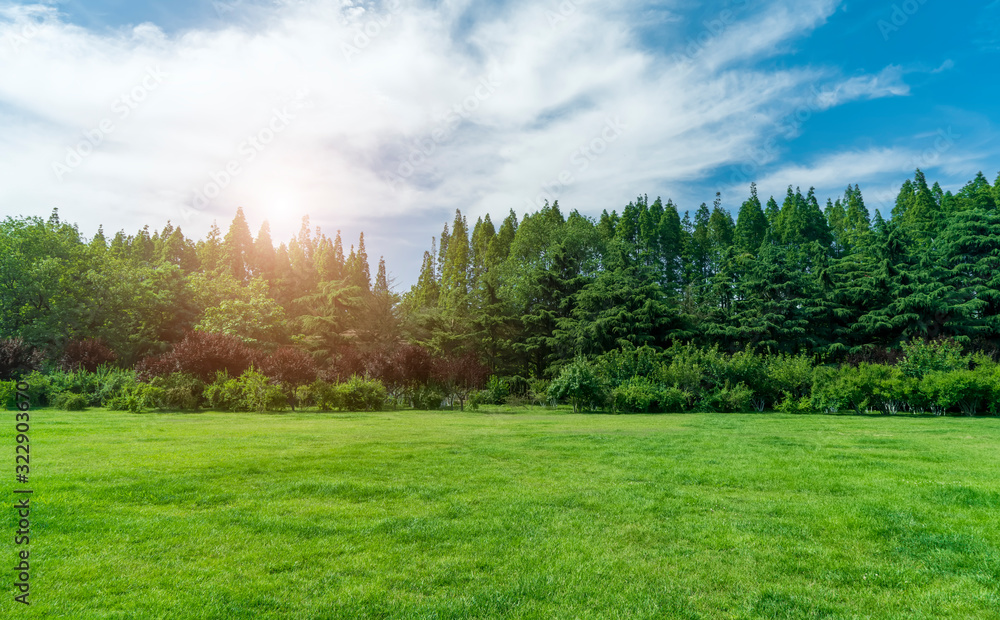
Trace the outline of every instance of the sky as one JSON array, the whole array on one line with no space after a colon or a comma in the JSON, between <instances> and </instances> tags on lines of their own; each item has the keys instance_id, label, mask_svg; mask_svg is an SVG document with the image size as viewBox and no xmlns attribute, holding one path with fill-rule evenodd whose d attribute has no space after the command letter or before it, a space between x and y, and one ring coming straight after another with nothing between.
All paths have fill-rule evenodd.
<instances>
[{"instance_id":1,"label":"sky","mask_svg":"<svg viewBox=\"0 0 1000 620\"><path fill-rule=\"evenodd\" d=\"M788 186L815 187L821 202L842 195L847 184L859 184L869 207L887 215L899 186L917 167L954 192L981 171L992 181L1000 170L997 112L1000 101L1000 0L864 2L825 0L620 1L312 0L71 0L39 3L0 1L0 216L46 216L55 208L90 238L102 224L106 233L162 228L168 220L198 239L216 220L224 233L239 206L244 209L254 234L266 219L277 242L297 233L304 215L331 237L339 229L349 246L363 230L372 267L382 255L400 293L416 281L423 252L459 208L471 224L488 213L497 224L513 209L520 216L551 201L590 216L621 209L638 195L674 200L682 212L713 201L717 191L734 216L755 181L762 196L783 197Z\"/></svg>"}]
</instances>

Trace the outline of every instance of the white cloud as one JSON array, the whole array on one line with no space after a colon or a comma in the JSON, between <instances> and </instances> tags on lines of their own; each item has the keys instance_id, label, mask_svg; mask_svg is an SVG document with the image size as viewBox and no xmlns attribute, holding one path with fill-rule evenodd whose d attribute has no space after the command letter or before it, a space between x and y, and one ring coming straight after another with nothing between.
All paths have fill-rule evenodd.
<instances>
[{"instance_id":1,"label":"white cloud","mask_svg":"<svg viewBox=\"0 0 1000 620\"><path fill-rule=\"evenodd\" d=\"M806 66L766 70L753 68L753 60L783 52L793 41L823 24L839 3L833 0L776 1L727 25L724 32L700 38L698 54L685 60L638 45L631 20L649 12L639 5L612 9L596 1L515 2L485 17L479 4L455 0L434 5L390 0L379 5L335 0L288 0L270 13L253 12L255 23L167 35L149 23L114 32L94 32L69 24L47 7L5 8L0 14L0 159L0 202L8 213L46 212L54 205L90 230L100 221L117 230L171 219L200 235L214 217L224 223L241 204L254 221L270 218L277 237L286 237L307 212L328 230L358 222L432 213L437 228L441 210L459 207L471 214L521 212L538 196L557 197L586 212L612 207L645 188L666 190L745 159L746 153L778 130L781 120L803 106L823 109L853 100L907 94L900 69L890 66L877 75L843 79L832 69ZM79 166L57 178L52 162L60 162L104 121L114 126ZM261 151L246 146L251 135L265 137L276 112L308 89L292 116ZM189 211L196 193L221 178L232 160L241 170L206 208ZM685 7L679 0L657 6L664 28L672 32ZM778 172L796 173L795 183L827 172L823 167ZM625 127L613 141L601 138L609 121ZM151 69L166 74L152 89L142 83ZM143 95L124 117L122 96ZM859 164L852 168L862 179L872 168Z\"/></svg>"}]
</instances>

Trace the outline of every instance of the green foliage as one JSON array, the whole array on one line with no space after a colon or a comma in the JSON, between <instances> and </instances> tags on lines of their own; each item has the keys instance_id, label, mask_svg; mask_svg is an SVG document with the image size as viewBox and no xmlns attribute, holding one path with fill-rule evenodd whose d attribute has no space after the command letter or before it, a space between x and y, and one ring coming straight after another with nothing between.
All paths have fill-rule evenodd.
<instances>
[{"instance_id":1,"label":"green foliage","mask_svg":"<svg viewBox=\"0 0 1000 620\"><path fill-rule=\"evenodd\" d=\"M962 345L953 340L940 339L928 342L921 340L910 341L902 344L903 357L898 366L902 373L907 376L919 379L931 372L938 371L950 371L969 368L969 358L962 353Z\"/></svg>"},{"instance_id":2,"label":"green foliage","mask_svg":"<svg viewBox=\"0 0 1000 620\"><path fill-rule=\"evenodd\" d=\"M136 383L125 387L116 395L110 398L105 405L109 410L118 411L127 411L133 413L142 413L154 409L160 408L164 393L163 389L143 383Z\"/></svg>"},{"instance_id":3,"label":"green foliage","mask_svg":"<svg viewBox=\"0 0 1000 620\"><path fill-rule=\"evenodd\" d=\"M442 386L431 383L413 387L407 392L414 408L420 410L436 410L441 408L442 404L449 395L447 391Z\"/></svg>"},{"instance_id":4,"label":"green foliage","mask_svg":"<svg viewBox=\"0 0 1000 620\"><path fill-rule=\"evenodd\" d=\"M996 413L996 403L1000 395L1000 384L994 369L981 366L975 370L932 371L927 373L920 382L920 390L935 413L940 414L956 411L968 416L989 412Z\"/></svg>"},{"instance_id":5,"label":"green foliage","mask_svg":"<svg viewBox=\"0 0 1000 620\"><path fill-rule=\"evenodd\" d=\"M317 380L305 387L299 401L306 405L310 405L318 407L322 411L331 411L340 407L340 393L336 385L322 380Z\"/></svg>"},{"instance_id":6,"label":"green foliage","mask_svg":"<svg viewBox=\"0 0 1000 620\"><path fill-rule=\"evenodd\" d=\"M800 399L809 395L813 382L813 361L809 356L802 354L795 356L784 354L770 356L767 361L767 372L770 382L770 389L775 393L783 394L788 393L792 394L795 399Z\"/></svg>"},{"instance_id":7,"label":"green foliage","mask_svg":"<svg viewBox=\"0 0 1000 620\"><path fill-rule=\"evenodd\" d=\"M17 394L16 381L0 381L0 407L5 408L11 408L15 406L16 394Z\"/></svg>"},{"instance_id":8,"label":"green foliage","mask_svg":"<svg viewBox=\"0 0 1000 620\"><path fill-rule=\"evenodd\" d=\"M593 409L604 406L608 398L608 386L592 364L581 357L564 367L558 377L552 381L548 393L550 398L554 400L569 400L572 404L575 412L583 408Z\"/></svg>"},{"instance_id":9,"label":"green foliage","mask_svg":"<svg viewBox=\"0 0 1000 620\"><path fill-rule=\"evenodd\" d=\"M89 401L85 395L71 392L61 392L55 394L51 400L51 405L57 409L68 411L80 411L88 407Z\"/></svg>"},{"instance_id":10,"label":"green foliage","mask_svg":"<svg viewBox=\"0 0 1000 620\"><path fill-rule=\"evenodd\" d=\"M338 386L340 408L349 411L381 411L386 404L387 392L383 384L379 381L353 376L350 380Z\"/></svg>"},{"instance_id":11,"label":"green foliage","mask_svg":"<svg viewBox=\"0 0 1000 620\"><path fill-rule=\"evenodd\" d=\"M704 401L705 408L715 411L731 413L740 412L746 412L751 410L754 395L754 391L742 382L731 387L728 382L712 392Z\"/></svg>"},{"instance_id":12,"label":"green foliage","mask_svg":"<svg viewBox=\"0 0 1000 620\"><path fill-rule=\"evenodd\" d=\"M197 410L202 401L205 384L199 379L191 375L183 373L173 373L163 377L154 377L150 382L151 386L162 389L163 393L160 404L165 409L188 410Z\"/></svg>"},{"instance_id":13,"label":"green foliage","mask_svg":"<svg viewBox=\"0 0 1000 620\"><path fill-rule=\"evenodd\" d=\"M50 404L49 397L52 392L51 387L51 382L48 376L38 371L33 371L20 380L28 385L26 392L32 407L38 407Z\"/></svg>"},{"instance_id":14,"label":"green foliage","mask_svg":"<svg viewBox=\"0 0 1000 620\"><path fill-rule=\"evenodd\" d=\"M613 408L616 412L633 413L646 413L660 410L661 402L661 388L643 377L633 377L612 390L611 397Z\"/></svg>"},{"instance_id":15,"label":"green foliage","mask_svg":"<svg viewBox=\"0 0 1000 620\"><path fill-rule=\"evenodd\" d=\"M796 397L792 392L784 391L782 400L775 405L775 410L782 413L808 413L813 410L812 403L809 397Z\"/></svg>"},{"instance_id":16,"label":"green foliage","mask_svg":"<svg viewBox=\"0 0 1000 620\"><path fill-rule=\"evenodd\" d=\"M284 392L266 376L251 368L242 373L239 378L230 378L226 372L220 372L213 383L205 386L203 392L205 400L211 408L232 411L251 411L256 412L281 411L287 407L287 398Z\"/></svg>"}]
</instances>

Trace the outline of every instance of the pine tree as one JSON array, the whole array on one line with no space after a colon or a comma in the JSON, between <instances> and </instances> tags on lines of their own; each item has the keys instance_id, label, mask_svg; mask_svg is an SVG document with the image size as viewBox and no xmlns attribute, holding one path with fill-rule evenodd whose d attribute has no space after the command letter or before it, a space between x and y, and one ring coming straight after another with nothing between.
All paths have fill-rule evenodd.
<instances>
[{"instance_id":1,"label":"pine tree","mask_svg":"<svg viewBox=\"0 0 1000 620\"><path fill-rule=\"evenodd\" d=\"M456 210L456 215L448 240L445 261L442 267L440 304L443 310L450 314L464 316L468 313L470 298L470 248L466 221L460 211Z\"/></svg>"},{"instance_id":2,"label":"pine tree","mask_svg":"<svg viewBox=\"0 0 1000 620\"><path fill-rule=\"evenodd\" d=\"M386 270L386 265L384 257L383 255L379 261L377 275L373 291L377 295L389 295L389 285Z\"/></svg>"},{"instance_id":3,"label":"pine tree","mask_svg":"<svg viewBox=\"0 0 1000 620\"><path fill-rule=\"evenodd\" d=\"M274 279L275 275L276 261L275 251L270 233L269 223L265 220L262 224L256 239L253 244L252 267L251 272L253 275L262 277L270 282Z\"/></svg>"},{"instance_id":4,"label":"pine tree","mask_svg":"<svg viewBox=\"0 0 1000 620\"><path fill-rule=\"evenodd\" d=\"M768 221L758 197L756 183L751 183L751 197L742 204L738 215L734 233L734 240L737 251L741 253L753 253L757 252L764 240L768 229Z\"/></svg>"},{"instance_id":5,"label":"pine tree","mask_svg":"<svg viewBox=\"0 0 1000 620\"><path fill-rule=\"evenodd\" d=\"M242 208L238 208L237 212L225 237L222 244L222 254L224 263L228 266L229 271L238 282L246 283L250 279L252 270L254 241Z\"/></svg>"},{"instance_id":6,"label":"pine tree","mask_svg":"<svg viewBox=\"0 0 1000 620\"><path fill-rule=\"evenodd\" d=\"M371 285L370 267L364 241L364 234L362 231L360 234L358 249L356 259L354 281L356 285L364 292L371 291Z\"/></svg>"},{"instance_id":7,"label":"pine tree","mask_svg":"<svg viewBox=\"0 0 1000 620\"><path fill-rule=\"evenodd\" d=\"M210 231L206 238L197 244L197 248L198 260L202 271L206 273L215 273L222 265L223 259L222 234L216 222L213 221Z\"/></svg>"}]
</instances>

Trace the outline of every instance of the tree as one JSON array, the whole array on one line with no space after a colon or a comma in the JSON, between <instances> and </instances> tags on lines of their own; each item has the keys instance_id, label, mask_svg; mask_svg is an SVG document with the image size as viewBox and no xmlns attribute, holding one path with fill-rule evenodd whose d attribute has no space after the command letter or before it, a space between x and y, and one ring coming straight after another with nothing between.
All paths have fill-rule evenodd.
<instances>
[{"instance_id":1,"label":"tree","mask_svg":"<svg viewBox=\"0 0 1000 620\"><path fill-rule=\"evenodd\" d=\"M751 197L743 203L738 214L734 235L734 240L737 251L741 253L754 253L759 249L765 238L768 227L768 222L757 194L756 183L751 185Z\"/></svg>"},{"instance_id":2,"label":"tree","mask_svg":"<svg viewBox=\"0 0 1000 620\"><path fill-rule=\"evenodd\" d=\"M277 381L285 392L293 411L295 410L297 388L315 381L318 371L315 361L310 354L300 349L289 346L278 347L274 353L260 356L257 364L260 371L268 377Z\"/></svg>"},{"instance_id":3,"label":"tree","mask_svg":"<svg viewBox=\"0 0 1000 620\"><path fill-rule=\"evenodd\" d=\"M242 209L238 207L237 212L225 237L222 244L223 261L228 267L233 277L239 282L247 282L252 275L254 260L254 241Z\"/></svg>"}]
</instances>

